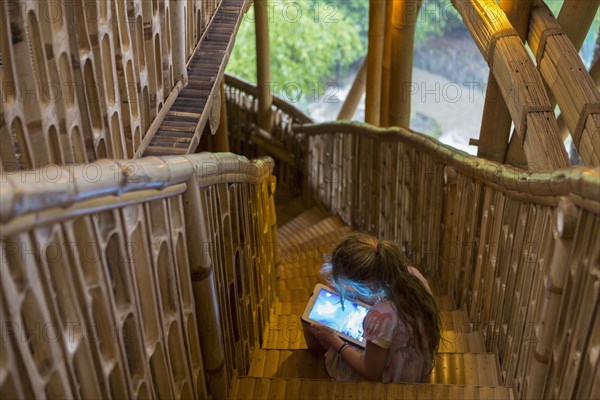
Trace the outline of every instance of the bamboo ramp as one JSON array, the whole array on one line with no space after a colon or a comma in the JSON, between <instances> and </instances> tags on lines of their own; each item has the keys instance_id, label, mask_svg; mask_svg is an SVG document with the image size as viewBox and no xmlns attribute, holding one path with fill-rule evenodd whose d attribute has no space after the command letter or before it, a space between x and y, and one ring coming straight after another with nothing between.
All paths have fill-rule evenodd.
<instances>
[{"instance_id":1,"label":"bamboo ramp","mask_svg":"<svg viewBox=\"0 0 600 400\"><path fill-rule=\"evenodd\" d=\"M441 310L442 328L442 340L436 358L435 367L428 384L387 384L372 382L333 382L326 371L323 357L308 350L303 335L300 317L315 283L320 281L319 270L323 262L323 256L330 251L337 242L351 232L352 228L344 224L338 216L330 216L319 207L310 208L298 215L297 204L286 199L286 203L295 208L294 215L278 230L279 252L279 263L277 267L276 297L269 320L266 324L260 348L254 350L247 374L234 380L231 395L233 399L286 399L393 398L414 399L418 398L445 399L451 398L470 399L513 399L512 388L503 386L498 354L486 352L484 336L480 330L472 330L465 311L456 308L451 297L441 293L437 281L429 280ZM278 213L285 212L285 207L278 207Z\"/></svg>"},{"instance_id":2,"label":"bamboo ramp","mask_svg":"<svg viewBox=\"0 0 600 400\"><path fill-rule=\"evenodd\" d=\"M223 78L225 68L245 9L245 0L223 0L213 17L203 37L196 48L193 56L189 61L187 66L188 74L188 84L181 89L154 135L147 135L140 152L143 156L152 155L182 155L194 152L206 125L209 121L212 133L217 130L220 112L220 83Z\"/></svg>"}]
</instances>

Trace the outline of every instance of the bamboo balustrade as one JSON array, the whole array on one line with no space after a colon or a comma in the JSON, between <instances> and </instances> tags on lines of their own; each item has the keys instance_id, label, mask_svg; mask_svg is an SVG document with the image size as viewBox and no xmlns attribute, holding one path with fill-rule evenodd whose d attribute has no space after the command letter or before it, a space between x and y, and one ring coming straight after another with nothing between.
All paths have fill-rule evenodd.
<instances>
[{"instance_id":1,"label":"bamboo balustrade","mask_svg":"<svg viewBox=\"0 0 600 400\"><path fill-rule=\"evenodd\" d=\"M307 174L305 192L355 228L401 243L408 256L428 275L438 277L459 306L466 305L473 328L483 328L487 350L499 353L504 383L513 387L517 398L591 398L599 389L595 375L599 359L593 355L597 344L597 328L600 321L597 268L600 258L600 174L599 168L577 167L541 173L533 173L474 157L407 129L381 129L358 123L327 123L301 126L295 129L306 137L305 170Z\"/></svg>"},{"instance_id":2,"label":"bamboo balustrade","mask_svg":"<svg viewBox=\"0 0 600 400\"><path fill-rule=\"evenodd\" d=\"M243 157L225 153L214 155L208 153L177 157L150 157L139 160L102 160L91 164L57 167L51 179L50 168L3 173L0 189L0 253L1 317L3 329L2 352L4 362L0 364L0 396L4 398L197 398L226 398L233 373L246 374L250 351L260 340L272 299L275 225L273 206L274 179L271 159L250 162Z\"/></svg>"},{"instance_id":3,"label":"bamboo balustrade","mask_svg":"<svg viewBox=\"0 0 600 400\"><path fill-rule=\"evenodd\" d=\"M561 141L553 111L541 79L516 32L499 6L492 0L454 0L453 4L461 15L474 40L490 67L500 88L503 97L507 102L508 107L532 170L539 171L563 168L569 165L566 151Z\"/></svg>"},{"instance_id":4,"label":"bamboo balustrade","mask_svg":"<svg viewBox=\"0 0 600 400\"><path fill-rule=\"evenodd\" d=\"M600 92L583 64L576 49L552 14L550 10L544 3L540 3L532 11L528 42L536 57L539 71L551 90L560 108L562 116L571 134L576 148L585 165L600 166Z\"/></svg>"},{"instance_id":5,"label":"bamboo balustrade","mask_svg":"<svg viewBox=\"0 0 600 400\"><path fill-rule=\"evenodd\" d=\"M233 152L247 155L251 157L266 153L275 158L277 162L274 173L277 177L278 187L285 192L300 193L302 178L303 153L302 148L303 138L295 133L293 129L294 124L302 124L311 123L312 119L295 107L277 96L273 96L273 126L270 133L258 129L257 110L258 93L256 87L240 78L232 75L225 75L227 103L227 111L230 145Z\"/></svg>"}]
</instances>

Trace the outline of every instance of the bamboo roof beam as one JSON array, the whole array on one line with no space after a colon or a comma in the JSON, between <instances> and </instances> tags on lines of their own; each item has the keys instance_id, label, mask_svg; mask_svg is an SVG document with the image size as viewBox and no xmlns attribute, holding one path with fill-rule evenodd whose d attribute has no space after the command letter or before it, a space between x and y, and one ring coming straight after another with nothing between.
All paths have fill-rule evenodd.
<instances>
[{"instance_id":1,"label":"bamboo roof beam","mask_svg":"<svg viewBox=\"0 0 600 400\"><path fill-rule=\"evenodd\" d=\"M565 123L572 135L574 143L585 165L600 166L600 93L580 58L577 51L545 3L541 2L532 10L532 15L528 41L533 52L536 56L539 70L552 92L561 110Z\"/></svg>"},{"instance_id":2,"label":"bamboo roof beam","mask_svg":"<svg viewBox=\"0 0 600 400\"><path fill-rule=\"evenodd\" d=\"M388 126L390 82L391 56L392 25L393 5L393 0L388 0L386 3L385 13L384 36L384 41L382 61L381 67L382 71L380 101L380 119L379 126Z\"/></svg>"},{"instance_id":3,"label":"bamboo roof beam","mask_svg":"<svg viewBox=\"0 0 600 400\"><path fill-rule=\"evenodd\" d=\"M557 19L564 32L571 41L577 50L581 48L600 5L600 0L565 0L562 6Z\"/></svg>"},{"instance_id":4,"label":"bamboo roof beam","mask_svg":"<svg viewBox=\"0 0 600 400\"><path fill-rule=\"evenodd\" d=\"M484 158L503 163L507 152L512 119L509 110L504 99L498 92L498 84L492 72L490 71L488 81L478 145L478 156ZM529 26L529 16L533 0L500 0L500 7L506 14L509 20L517 32L522 41L525 42Z\"/></svg>"},{"instance_id":5,"label":"bamboo roof beam","mask_svg":"<svg viewBox=\"0 0 600 400\"><path fill-rule=\"evenodd\" d=\"M571 41L575 49L579 51L589 30L600 5L600 0L565 0L559 13L557 20L566 35ZM520 158L520 154L523 154L523 149L518 149L519 145L518 141L513 144L511 139L506 161L512 163ZM563 141L569 133L564 120L558 120L559 133ZM557 104L551 93L549 93L551 106L553 107ZM543 2L541 0L537 0L535 4Z\"/></svg>"},{"instance_id":6,"label":"bamboo roof beam","mask_svg":"<svg viewBox=\"0 0 600 400\"><path fill-rule=\"evenodd\" d=\"M555 170L569 165L568 156L559 136L555 118L541 78L516 32L499 6L492 0L453 0L453 4L461 15L475 42L489 65L498 83L503 97L508 100L507 104L512 118L515 123L520 141L523 143L525 153L533 170Z\"/></svg>"},{"instance_id":7,"label":"bamboo roof beam","mask_svg":"<svg viewBox=\"0 0 600 400\"><path fill-rule=\"evenodd\" d=\"M409 127L410 123L411 84L412 78L414 38L417 17L421 1L419 0L393 0L393 7L391 25L391 59L390 80L389 109L388 124L391 126L402 126Z\"/></svg>"},{"instance_id":8,"label":"bamboo roof beam","mask_svg":"<svg viewBox=\"0 0 600 400\"><path fill-rule=\"evenodd\" d=\"M337 119L340 120L351 120L356 110L362 96L365 92L367 81L367 58L364 58L358 71L348 94L338 114Z\"/></svg>"},{"instance_id":9,"label":"bamboo roof beam","mask_svg":"<svg viewBox=\"0 0 600 400\"><path fill-rule=\"evenodd\" d=\"M378 126L380 124L382 67L381 67L384 49L385 17L386 2L383 0L370 0L369 11L369 22L367 67L366 90L365 113L365 122Z\"/></svg>"},{"instance_id":10,"label":"bamboo roof beam","mask_svg":"<svg viewBox=\"0 0 600 400\"><path fill-rule=\"evenodd\" d=\"M590 68L589 73L596 87L596 88L600 90L600 62L599 64L600 57L595 59ZM559 133L564 141L570 133L563 116L562 112L557 119L559 129ZM600 35L597 39L600 40Z\"/></svg>"},{"instance_id":11,"label":"bamboo roof beam","mask_svg":"<svg viewBox=\"0 0 600 400\"><path fill-rule=\"evenodd\" d=\"M258 99L258 123L261 128L269 132L271 131L273 121L272 110L272 97L270 83L270 57L269 42L268 21L267 0L255 0L254 4L255 20L256 42L257 77Z\"/></svg>"}]
</instances>

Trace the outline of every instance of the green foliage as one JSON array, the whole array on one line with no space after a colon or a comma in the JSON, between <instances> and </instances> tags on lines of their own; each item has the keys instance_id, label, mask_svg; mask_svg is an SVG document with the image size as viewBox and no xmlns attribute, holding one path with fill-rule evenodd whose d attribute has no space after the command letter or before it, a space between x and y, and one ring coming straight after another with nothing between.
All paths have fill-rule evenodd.
<instances>
[{"instance_id":1,"label":"green foliage","mask_svg":"<svg viewBox=\"0 0 600 400\"><path fill-rule=\"evenodd\" d=\"M359 27L342 13L341 8L325 2L284 0L268 5L272 87L274 93L291 102L310 100L310 96L321 96L327 88L325 79L348 67L365 53L359 37ZM242 22L228 66L227 71L251 81L256 81L256 63L254 23L254 10L252 7Z\"/></svg>"},{"instance_id":2,"label":"green foliage","mask_svg":"<svg viewBox=\"0 0 600 400\"><path fill-rule=\"evenodd\" d=\"M415 31L415 39L416 43L424 43L428 40L433 38L442 36L451 31L464 26L460 16L449 0L423 0L417 19L417 23Z\"/></svg>"}]
</instances>

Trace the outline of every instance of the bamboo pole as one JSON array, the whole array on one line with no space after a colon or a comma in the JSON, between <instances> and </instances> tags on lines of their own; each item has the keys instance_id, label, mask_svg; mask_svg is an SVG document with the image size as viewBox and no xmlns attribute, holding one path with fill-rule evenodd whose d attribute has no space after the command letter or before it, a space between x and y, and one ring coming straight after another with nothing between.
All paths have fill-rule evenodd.
<instances>
[{"instance_id":1,"label":"bamboo pole","mask_svg":"<svg viewBox=\"0 0 600 400\"><path fill-rule=\"evenodd\" d=\"M258 101L258 112L257 114L259 126L266 131L270 132L272 128L272 113L271 109L272 103L272 97L270 85L270 57L269 42L268 23L267 0L256 0L254 3L255 21L256 43L257 75Z\"/></svg>"},{"instance_id":2,"label":"bamboo pole","mask_svg":"<svg viewBox=\"0 0 600 400\"><path fill-rule=\"evenodd\" d=\"M600 0L565 0L557 18L558 22L567 36L571 41L576 49L580 49L590 28L597 11L600 5Z\"/></svg>"},{"instance_id":3,"label":"bamboo pole","mask_svg":"<svg viewBox=\"0 0 600 400\"><path fill-rule=\"evenodd\" d=\"M478 146L477 156L499 162L504 162L507 150L512 119L509 110L503 97L501 96L498 84L491 70L489 75L481 127ZM524 42L526 38L529 25L529 17L533 0L500 0L500 7L505 13L521 39Z\"/></svg>"},{"instance_id":4,"label":"bamboo pole","mask_svg":"<svg viewBox=\"0 0 600 400\"><path fill-rule=\"evenodd\" d=\"M388 0L386 4L385 15L384 38L384 43L382 61L381 95L380 104L380 117L379 126L389 126L388 120L389 118L389 104L390 82L391 56L391 36L392 26L393 4L393 0Z\"/></svg>"},{"instance_id":5,"label":"bamboo pole","mask_svg":"<svg viewBox=\"0 0 600 400\"><path fill-rule=\"evenodd\" d=\"M380 123L381 102L382 66L384 47L385 17L386 3L384 0L370 0L369 13L369 34L368 44L366 90L365 113L365 122L378 126Z\"/></svg>"},{"instance_id":6,"label":"bamboo pole","mask_svg":"<svg viewBox=\"0 0 600 400\"><path fill-rule=\"evenodd\" d=\"M388 124L391 126L402 126L409 127L410 123L410 103L414 41L414 36L417 16L421 2L420 0L393 0L393 6L391 28L391 58L389 108Z\"/></svg>"},{"instance_id":7,"label":"bamboo pole","mask_svg":"<svg viewBox=\"0 0 600 400\"><path fill-rule=\"evenodd\" d=\"M367 58L364 58L354 80L350 90L341 108L337 117L338 120L351 120L354 114L362 96L365 92L367 67Z\"/></svg>"},{"instance_id":8,"label":"bamboo pole","mask_svg":"<svg viewBox=\"0 0 600 400\"><path fill-rule=\"evenodd\" d=\"M220 98L221 102L220 113L220 119L219 126L215 135L215 145L214 152L229 152L228 132L227 117L227 110L225 90L224 86L225 80L223 79L220 86Z\"/></svg>"},{"instance_id":9,"label":"bamboo pole","mask_svg":"<svg viewBox=\"0 0 600 400\"><path fill-rule=\"evenodd\" d=\"M186 24L184 23L186 20L185 9L186 5L186 1L181 0L177 0L172 2L169 10L172 23L172 45L173 67L176 82L181 81L185 87L188 81L186 53Z\"/></svg>"}]
</instances>

